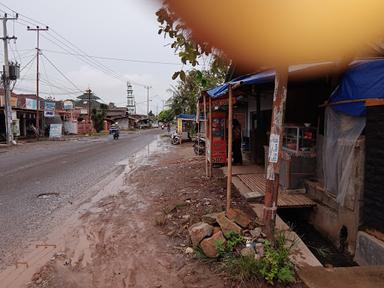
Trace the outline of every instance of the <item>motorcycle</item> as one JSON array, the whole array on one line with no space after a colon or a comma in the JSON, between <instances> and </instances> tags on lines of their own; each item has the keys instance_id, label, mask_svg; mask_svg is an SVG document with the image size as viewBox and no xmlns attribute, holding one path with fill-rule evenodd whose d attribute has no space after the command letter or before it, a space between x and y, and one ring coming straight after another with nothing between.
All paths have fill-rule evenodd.
<instances>
[{"instance_id":1,"label":"motorcycle","mask_svg":"<svg viewBox=\"0 0 384 288\"><path fill-rule=\"evenodd\" d=\"M193 147L195 155L204 155L205 153L205 138L201 137L197 137L194 141Z\"/></svg>"},{"instance_id":2,"label":"motorcycle","mask_svg":"<svg viewBox=\"0 0 384 288\"><path fill-rule=\"evenodd\" d=\"M109 130L109 134L113 135L113 139L116 140L120 139L119 138L119 129L115 127L111 127Z\"/></svg>"},{"instance_id":3,"label":"motorcycle","mask_svg":"<svg viewBox=\"0 0 384 288\"><path fill-rule=\"evenodd\" d=\"M113 138L114 140L118 140L119 138L119 132L117 129L113 134Z\"/></svg>"},{"instance_id":4,"label":"motorcycle","mask_svg":"<svg viewBox=\"0 0 384 288\"><path fill-rule=\"evenodd\" d=\"M171 135L171 144L176 145L180 144L180 136L177 132L173 132Z\"/></svg>"}]
</instances>

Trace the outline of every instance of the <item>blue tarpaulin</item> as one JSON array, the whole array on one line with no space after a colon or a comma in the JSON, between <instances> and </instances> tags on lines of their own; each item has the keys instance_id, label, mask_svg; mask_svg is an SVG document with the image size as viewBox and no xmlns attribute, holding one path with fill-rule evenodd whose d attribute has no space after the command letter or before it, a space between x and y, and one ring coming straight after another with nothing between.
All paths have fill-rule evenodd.
<instances>
[{"instance_id":1,"label":"blue tarpaulin","mask_svg":"<svg viewBox=\"0 0 384 288\"><path fill-rule=\"evenodd\" d=\"M350 65L350 67L344 74L340 81L339 85L330 97L330 103L334 103L342 101L354 101L363 100L359 102L332 105L334 110L351 116L362 116L366 114L364 100L371 99L384 98L384 59L376 59L374 60L356 61ZM254 74L241 76L221 85L206 91L209 97L216 98L223 97L228 91L229 85L241 84L242 85L253 85L269 83L274 81L275 75L275 70L269 70ZM330 62L299 65L293 65L289 67L289 75L317 67L329 65Z\"/></svg>"},{"instance_id":2,"label":"blue tarpaulin","mask_svg":"<svg viewBox=\"0 0 384 288\"><path fill-rule=\"evenodd\" d=\"M213 98L223 97L228 91L229 85L241 84L242 85L254 85L270 83L274 81L275 77L275 70L271 69L272 70L268 70L254 74L244 75L236 78L219 86L213 88L207 91L206 91L209 96ZM321 63L315 63L307 64L293 65L289 66L288 71L290 75L293 74L302 72L308 69L327 67L335 64L331 62L323 62Z\"/></svg>"},{"instance_id":3,"label":"blue tarpaulin","mask_svg":"<svg viewBox=\"0 0 384 288\"><path fill-rule=\"evenodd\" d=\"M354 101L370 99L384 98L384 60L373 60L361 61L351 65L351 67L346 71L342 77L339 85L331 96L330 99L330 103L334 103L342 101ZM332 105L332 108L336 111L352 116L364 116L366 112L364 101L358 102Z\"/></svg>"}]
</instances>

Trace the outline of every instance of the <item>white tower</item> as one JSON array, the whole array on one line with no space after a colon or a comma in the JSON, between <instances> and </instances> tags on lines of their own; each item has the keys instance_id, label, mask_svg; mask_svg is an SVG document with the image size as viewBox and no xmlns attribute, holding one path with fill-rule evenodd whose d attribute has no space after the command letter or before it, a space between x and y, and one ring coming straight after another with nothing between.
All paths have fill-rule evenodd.
<instances>
[{"instance_id":1,"label":"white tower","mask_svg":"<svg viewBox=\"0 0 384 288\"><path fill-rule=\"evenodd\" d=\"M127 84L127 105L128 113L129 115L136 114L136 107L135 98L133 94L133 91L132 86L128 81Z\"/></svg>"}]
</instances>

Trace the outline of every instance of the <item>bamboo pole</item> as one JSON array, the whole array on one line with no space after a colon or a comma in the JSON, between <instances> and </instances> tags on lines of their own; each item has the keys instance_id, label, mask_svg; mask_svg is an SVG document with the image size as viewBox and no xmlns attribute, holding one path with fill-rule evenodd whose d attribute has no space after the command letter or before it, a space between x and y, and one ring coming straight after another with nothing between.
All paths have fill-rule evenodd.
<instances>
[{"instance_id":1,"label":"bamboo pole","mask_svg":"<svg viewBox=\"0 0 384 288\"><path fill-rule=\"evenodd\" d=\"M208 147L207 147L210 140L208 138L208 132L207 117L206 96L205 93L203 97L204 115L204 122L205 136L206 144L205 155L206 173L206 177L208 177ZM210 147L210 144L209 145Z\"/></svg>"},{"instance_id":2,"label":"bamboo pole","mask_svg":"<svg viewBox=\"0 0 384 288\"><path fill-rule=\"evenodd\" d=\"M232 91L232 87L230 84L228 94L229 94L228 109L228 143L227 170L227 198L226 209L227 213L230 209L231 207L231 203L232 181L232 136L233 138L232 132L233 112Z\"/></svg>"},{"instance_id":3,"label":"bamboo pole","mask_svg":"<svg viewBox=\"0 0 384 288\"><path fill-rule=\"evenodd\" d=\"M269 153L267 170L266 181L263 216L263 221L265 225L265 229L268 239L274 241L274 232L277 207L279 180L282 144L284 129L283 129L288 78L288 67L280 67L280 69L276 69L275 83L275 87L273 99L273 106L271 126L271 131L269 143Z\"/></svg>"}]
</instances>

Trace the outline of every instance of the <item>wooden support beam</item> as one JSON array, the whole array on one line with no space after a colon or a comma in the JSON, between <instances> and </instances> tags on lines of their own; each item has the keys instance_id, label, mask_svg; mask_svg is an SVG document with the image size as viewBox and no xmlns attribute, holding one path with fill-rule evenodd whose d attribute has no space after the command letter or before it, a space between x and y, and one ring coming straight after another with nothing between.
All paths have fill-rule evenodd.
<instances>
[{"instance_id":1,"label":"wooden support beam","mask_svg":"<svg viewBox=\"0 0 384 288\"><path fill-rule=\"evenodd\" d=\"M210 143L209 164L209 177L212 177L212 142L212 99L213 98L209 97L209 135Z\"/></svg>"},{"instance_id":2,"label":"wooden support beam","mask_svg":"<svg viewBox=\"0 0 384 288\"><path fill-rule=\"evenodd\" d=\"M233 86L229 85L229 91L228 96L229 94L228 109L228 144L227 169L227 198L226 209L227 213L229 211L231 207L232 177L232 136L233 138L232 131L233 113L232 92L232 87Z\"/></svg>"},{"instance_id":3,"label":"wooden support beam","mask_svg":"<svg viewBox=\"0 0 384 288\"><path fill-rule=\"evenodd\" d=\"M273 106L270 137L269 144L269 152L267 168L265 197L264 202L263 221L265 225L265 231L269 239L273 241L274 239L274 231L276 215L279 184L279 175L282 144L284 129L283 127L287 92L288 74L288 66L283 67L276 68L275 85L273 100Z\"/></svg>"},{"instance_id":4,"label":"wooden support beam","mask_svg":"<svg viewBox=\"0 0 384 288\"><path fill-rule=\"evenodd\" d=\"M206 173L206 177L208 177L208 147L206 147L211 145L208 145L210 140L208 138L208 131L207 114L206 96L204 93L203 100L204 118L204 122L205 128L204 126L205 132L205 136L206 144L205 155Z\"/></svg>"}]
</instances>

